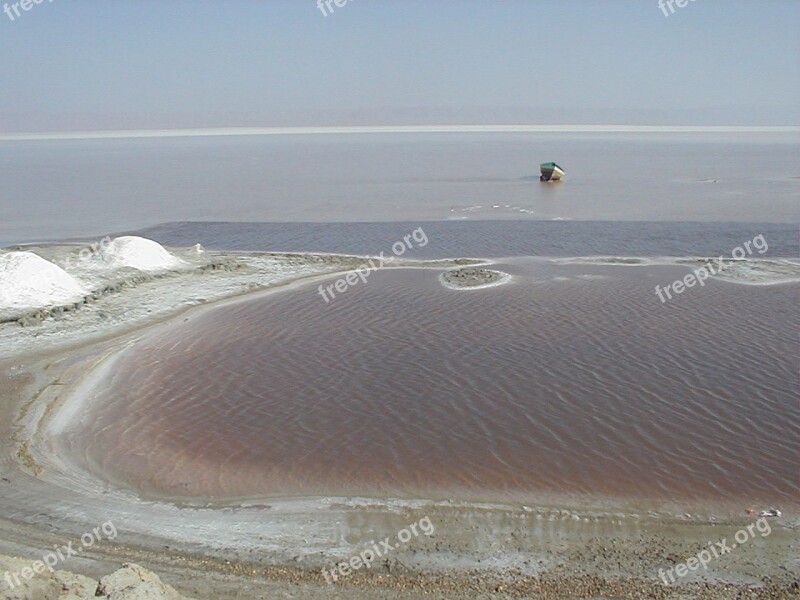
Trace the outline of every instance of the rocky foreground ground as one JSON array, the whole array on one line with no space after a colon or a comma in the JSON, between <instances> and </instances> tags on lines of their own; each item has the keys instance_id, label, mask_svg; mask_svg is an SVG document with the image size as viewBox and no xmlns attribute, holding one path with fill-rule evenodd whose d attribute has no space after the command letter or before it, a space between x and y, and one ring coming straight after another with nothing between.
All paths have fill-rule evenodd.
<instances>
[{"instance_id":1,"label":"rocky foreground ground","mask_svg":"<svg viewBox=\"0 0 800 600\"><path fill-rule=\"evenodd\" d=\"M163 583L157 575L136 564L125 564L119 569L97 581L91 578L62 570L56 570L51 573L47 570L27 578L31 572L33 563L15 558L0 556L0 567L4 572L4 580L0 587L0 592L5 600L85 600L97 598L104 598L118 600L180 600L184 598L170 586Z\"/></svg>"},{"instance_id":2,"label":"rocky foreground ground","mask_svg":"<svg viewBox=\"0 0 800 600\"><path fill-rule=\"evenodd\" d=\"M185 595L163 582L157 574L136 564L124 564L120 569L98 579L60 570L35 575L12 588L7 581L0 582L0 596L5 600L87 600L98 598L113 600L179 600L223 598L252 598L257 589L261 598L323 599L354 598L364 600L378 600L423 598L458 599L468 598L484 600L508 598L538 600L574 600L581 599L604 600L633 599L678 600L720 600L735 599L768 600L800 598L800 584L796 581L787 585L765 580L761 586L725 583L688 585L673 587L642 580L562 573L533 578L512 572L500 577L477 571L458 574L414 575L395 565L399 572L392 573L388 564L378 573L356 578L344 584L329 585L320 581L317 575L289 568L275 569L249 575L235 565L229 565L228 573L198 572L182 586L190 590ZM28 561L0 556L0 569L17 574L32 564Z\"/></svg>"}]
</instances>

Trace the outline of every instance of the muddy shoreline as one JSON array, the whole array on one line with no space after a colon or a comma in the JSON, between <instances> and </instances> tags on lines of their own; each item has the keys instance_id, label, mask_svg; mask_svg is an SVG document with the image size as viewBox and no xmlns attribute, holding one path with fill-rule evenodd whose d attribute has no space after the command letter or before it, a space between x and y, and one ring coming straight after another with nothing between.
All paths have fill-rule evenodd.
<instances>
[{"instance_id":1,"label":"muddy shoreline","mask_svg":"<svg viewBox=\"0 0 800 600\"><path fill-rule=\"evenodd\" d=\"M0 554L33 562L55 545L69 543L103 522L114 521L119 537L100 543L57 567L98 580L129 561L146 566L187 597L200 598L338 598L413 598L428 595L445 598L688 598L729 598L748 589L751 598L798 597L796 584L800 567L797 517L793 514L770 520L771 533L669 586L659 580L658 572L687 560L711 541L726 538L753 521L752 517L717 520L551 505L536 502L511 505L470 503L453 500L404 500L326 497L253 499L237 502L181 502L174 499L143 499L133 492L76 470L62 448L57 453L43 429L58 408L87 383L87 375L119 350L177 319L188 319L222 300L253 298L253 293L268 293L355 268L364 257L243 254L236 257L246 268L141 281L103 296L67 314L45 316L42 323L0 324L0 456ZM434 536L422 536L331 586L321 571L426 516L437 527ZM398 266L444 269L458 265L455 261L408 262ZM14 598L14 592L0 579L0 597ZM20 565L0 557L0 572ZM145 307L139 312L129 310L131 303Z\"/></svg>"}]
</instances>

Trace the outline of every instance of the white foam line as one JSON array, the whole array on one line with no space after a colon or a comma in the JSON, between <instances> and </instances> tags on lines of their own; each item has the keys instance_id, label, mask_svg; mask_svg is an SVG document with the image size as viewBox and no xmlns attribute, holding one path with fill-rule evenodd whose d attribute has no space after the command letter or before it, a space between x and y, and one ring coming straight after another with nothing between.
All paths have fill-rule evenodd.
<instances>
[{"instance_id":1,"label":"white foam line","mask_svg":"<svg viewBox=\"0 0 800 600\"><path fill-rule=\"evenodd\" d=\"M592 125L433 125L424 126L408 125L404 126L303 127L223 128L191 129L80 131L0 134L0 142L54 140L79 140L102 139L201 137L238 136L359 134L404 133L597 133L800 133L800 126L678 126Z\"/></svg>"}]
</instances>

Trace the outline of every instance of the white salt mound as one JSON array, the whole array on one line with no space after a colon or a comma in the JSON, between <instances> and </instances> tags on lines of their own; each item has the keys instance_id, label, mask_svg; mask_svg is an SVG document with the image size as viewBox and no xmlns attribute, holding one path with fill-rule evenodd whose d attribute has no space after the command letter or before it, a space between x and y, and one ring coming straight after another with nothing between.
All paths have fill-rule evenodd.
<instances>
[{"instance_id":1,"label":"white salt mound","mask_svg":"<svg viewBox=\"0 0 800 600\"><path fill-rule=\"evenodd\" d=\"M177 268L185 264L184 262L170 253L162 246L155 241L135 236L123 236L113 240L101 250L101 259L109 266L113 268L129 267L148 272L161 271Z\"/></svg>"},{"instance_id":2,"label":"white salt mound","mask_svg":"<svg viewBox=\"0 0 800 600\"><path fill-rule=\"evenodd\" d=\"M10 252L0 255L0 309L40 308L70 304L82 300L87 293L75 279L60 267L30 252Z\"/></svg>"}]
</instances>

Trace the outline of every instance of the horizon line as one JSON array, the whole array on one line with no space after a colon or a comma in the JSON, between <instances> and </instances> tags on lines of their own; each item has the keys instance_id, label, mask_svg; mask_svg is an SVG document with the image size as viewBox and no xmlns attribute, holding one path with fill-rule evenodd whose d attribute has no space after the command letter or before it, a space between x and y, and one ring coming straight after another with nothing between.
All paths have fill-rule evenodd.
<instances>
[{"instance_id":1,"label":"horizon line","mask_svg":"<svg viewBox=\"0 0 800 600\"><path fill-rule=\"evenodd\" d=\"M25 132L0 134L0 142L22 141L148 138L278 135L378 134L383 133L800 133L800 126L674 125L572 125L568 124L556 125L511 124L507 125L391 125L251 127L149 129L99 130L52 132Z\"/></svg>"}]
</instances>

